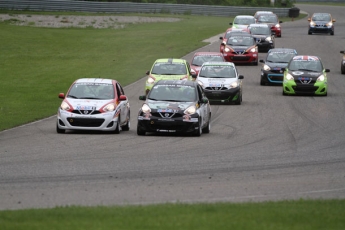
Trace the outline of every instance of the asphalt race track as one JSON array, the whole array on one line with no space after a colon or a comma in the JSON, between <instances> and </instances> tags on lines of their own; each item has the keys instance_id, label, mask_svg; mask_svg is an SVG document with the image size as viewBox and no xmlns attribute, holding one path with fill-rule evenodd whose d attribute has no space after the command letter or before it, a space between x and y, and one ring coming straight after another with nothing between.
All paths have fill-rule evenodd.
<instances>
[{"instance_id":1,"label":"asphalt race track","mask_svg":"<svg viewBox=\"0 0 345 230\"><path fill-rule=\"evenodd\" d=\"M332 70L328 75L329 90L328 97L282 96L282 86L260 86L260 66L238 66L240 74L244 75L243 105L212 105L212 115L211 132L200 137L158 135L136 136L136 119L138 110L142 103L137 97L143 93L145 78L126 87L125 92L129 98L131 106L131 130L117 135L112 134L68 132L64 134L57 134L55 128L56 116L9 130L0 132L0 209L45 208L70 205L111 205L144 204L174 202L214 202L221 201L238 202L292 199L345 198L345 75L340 74L341 50L345 49L345 24L344 7L297 5L300 9L309 13L318 12L330 12L337 21L335 25L335 35L307 35L307 19L282 23L282 37L276 39L276 47L296 48L299 54L316 55L321 57L326 68ZM199 50L218 51L220 42L217 35L211 44ZM265 57L266 53L260 53L261 60ZM183 58L190 60L192 53Z\"/></svg>"}]
</instances>

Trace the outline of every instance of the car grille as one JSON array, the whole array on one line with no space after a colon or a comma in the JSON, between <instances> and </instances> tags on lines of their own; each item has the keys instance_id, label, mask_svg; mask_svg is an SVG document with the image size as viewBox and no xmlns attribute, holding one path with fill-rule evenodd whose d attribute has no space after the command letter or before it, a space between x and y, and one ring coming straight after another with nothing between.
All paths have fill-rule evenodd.
<instances>
[{"instance_id":1,"label":"car grille","mask_svg":"<svg viewBox=\"0 0 345 230\"><path fill-rule=\"evenodd\" d=\"M70 113L78 114L87 115L93 115L100 114L101 112L97 110L74 110Z\"/></svg>"},{"instance_id":2,"label":"car grille","mask_svg":"<svg viewBox=\"0 0 345 230\"><path fill-rule=\"evenodd\" d=\"M318 87L311 85L298 85L293 87L291 88L293 88L295 92L299 92L314 93L318 88Z\"/></svg>"},{"instance_id":3,"label":"car grille","mask_svg":"<svg viewBox=\"0 0 345 230\"><path fill-rule=\"evenodd\" d=\"M156 117L169 118L181 118L183 115L179 113L175 113L163 112L152 112L152 116Z\"/></svg>"},{"instance_id":4,"label":"car grille","mask_svg":"<svg viewBox=\"0 0 345 230\"><path fill-rule=\"evenodd\" d=\"M207 87L205 88L206 90L219 91L224 90L228 90L228 88L226 87Z\"/></svg>"},{"instance_id":5,"label":"car grille","mask_svg":"<svg viewBox=\"0 0 345 230\"><path fill-rule=\"evenodd\" d=\"M231 59L234 61L249 61L250 57L244 56L235 56Z\"/></svg>"},{"instance_id":6,"label":"car grille","mask_svg":"<svg viewBox=\"0 0 345 230\"><path fill-rule=\"evenodd\" d=\"M82 127L100 127L103 123L105 120L102 118L80 118L68 117L67 120L71 126Z\"/></svg>"},{"instance_id":7,"label":"car grille","mask_svg":"<svg viewBox=\"0 0 345 230\"><path fill-rule=\"evenodd\" d=\"M150 124L150 128L153 130L176 130L177 132L182 131L186 129L186 126L184 125L179 125L174 122L166 122L164 123L158 123Z\"/></svg>"}]
</instances>

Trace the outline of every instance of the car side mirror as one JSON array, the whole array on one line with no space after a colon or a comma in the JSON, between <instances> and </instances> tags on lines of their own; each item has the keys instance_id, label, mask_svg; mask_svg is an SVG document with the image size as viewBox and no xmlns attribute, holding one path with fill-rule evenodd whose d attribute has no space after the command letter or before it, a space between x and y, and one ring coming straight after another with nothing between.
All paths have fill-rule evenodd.
<instances>
[{"instance_id":1,"label":"car side mirror","mask_svg":"<svg viewBox=\"0 0 345 230\"><path fill-rule=\"evenodd\" d=\"M65 97L64 93L59 93L58 97L62 99L66 98Z\"/></svg>"},{"instance_id":2,"label":"car side mirror","mask_svg":"<svg viewBox=\"0 0 345 230\"><path fill-rule=\"evenodd\" d=\"M197 74L196 73L192 73L192 77L194 81L197 77Z\"/></svg>"},{"instance_id":3,"label":"car side mirror","mask_svg":"<svg viewBox=\"0 0 345 230\"><path fill-rule=\"evenodd\" d=\"M230 21L229 25L233 25L232 21L231 23Z\"/></svg>"},{"instance_id":4,"label":"car side mirror","mask_svg":"<svg viewBox=\"0 0 345 230\"><path fill-rule=\"evenodd\" d=\"M149 75L150 71L148 71L147 70L146 75Z\"/></svg>"},{"instance_id":5,"label":"car side mirror","mask_svg":"<svg viewBox=\"0 0 345 230\"><path fill-rule=\"evenodd\" d=\"M244 76L243 75L239 75L238 78L239 79L244 79Z\"/></svg>"},{"instance_id":6,"label":"car side mirror","mask_svg":"<svg viewBox=\"0 0 345 230\"><path fill-rule=\"evenodd\" d=\"M325 69L325 72L330 72L330 69Z\"/></svg>"},{"instance_id":7,"label":"car side mirror","mask_svg":"<svg viewBox=\"0 0 345 230\"><path fill-rule=\"evenodd\" d=\"M279 23L283 23L283 21L279 21Z\"/></svg>"},{"instance_id":8,"label":"car side mirror","mask_svg":"<svg viewBox=\"0 0 345 230\"><path fill-rule=\"evenodd\" d=\"M201 100L201 103L205 103L205 104L209 102L209 99L205 97L204 96Z\"/></svg>"},{"instance_id":9,"label":"car side mirror","mask_svg":"<svg viewBox=\"0 0 345 230\"><path fill-rule=\"evenodd\" d=\"M260 63L265 63L265 61L263 60L259 60Z\"/></svg>"},{"instance_id":10,"label":"car side mirror","mask_svg":"<svg viewBox=\"0 0 345 230\"><path fill-rule=\"evenodd\" d=\"M284 72L286 69L287 68L282 68L280 69Z\"/></svg>"},{"instance_id":11,"label":"car side mirror","mask_svg":"<svg viewBox=\"0 0 345 230\"><path fill-rule=\"evenodd\" d=\"M139 100L146 100L146 95L141 95L140 97L139 95Z\"/></svg>"},{"instance_id":12,"label":"car side mirror","mask_svg":"<svg viewBox=\"0 0 345 230\"><path fill-rule=\"evenodd\" d=\"M345 51L340 51L340 53L345 54Z\"/></svg>"},{"instance_id":13,"label":"car side mirror","mask_svg":"<svg viewBox=\"0 0 345 230\"><path fill-rule=\"evenodd\" d=\"M311 21L311 18L306 19L309 21Z\"/></svg>"},{"instance_id":14,"label":"car side mirror","mask_svg":"<svg viewBox=\"0 0 345 230\"><path fill-rule=\"evenodd\" d=\"M223 37L219 37L220 40L223 40Z\"/></svg>"},{"instance_id":15,"label":"car side mirror","mask_svg":"<svg viewBox=\"0 0 345 230\"><path fill-rule=\"evenodd\" d=\"M128 99L127 98L125 95L120 95L119 99L120 101L124 101Z\"/></svg>"},{"instance_id":16,"label":"car side mirror","mask_svg":"<svg viewBox=\"0 0 345 230\"><path fill-rule=\"evenodd\" d=\"M333 18L332 22L336 22L335 18L334 20Z\"/></svg>"}]
</instances>

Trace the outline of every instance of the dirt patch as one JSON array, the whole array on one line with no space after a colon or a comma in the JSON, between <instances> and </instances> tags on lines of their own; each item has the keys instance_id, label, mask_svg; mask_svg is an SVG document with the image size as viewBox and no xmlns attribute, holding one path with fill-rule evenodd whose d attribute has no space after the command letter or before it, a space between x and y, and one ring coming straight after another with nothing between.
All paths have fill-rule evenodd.
<instances>
[{"instance_id":1,"label":"dirt patch","mask_svg":"<svg viewBox=\"0 0 345 230\"><path fill-rule=\"evenodd\" d=\"M146 23L165 22L175 22L181 20L177 18L148 17L132 16L80 16L50 15L27 15L17 14L19 15L0 14L0 21L6 22L17 25L22 26L49 27L53 28L70 27L75 27L84 28L88 27L99 28L111 28L115 29L124 28L128 24Z\"/></svg>"}]
</instances>

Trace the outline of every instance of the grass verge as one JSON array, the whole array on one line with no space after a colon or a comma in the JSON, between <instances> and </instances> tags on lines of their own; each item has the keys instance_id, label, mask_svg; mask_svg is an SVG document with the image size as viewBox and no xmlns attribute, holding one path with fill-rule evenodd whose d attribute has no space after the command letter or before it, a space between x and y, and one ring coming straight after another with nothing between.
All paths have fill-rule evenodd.
<instances>
[{"instance_id":1,"label":"grass verge","mask_svg":"<svg viewBox=\"0 0 345 230\"><path fill-rule=\"evenodd\" d=\"M197 204L165 204L159 205L137 206L97 207L59 207L51 209L42 209L11 211L0 211L0 223L1 229L10 230L19 230L42 229L56 230L61 229L65 230L92 229L127 229L129 230L148 229L152 230L157 229L171 230L180 229L196 229L201 230L205 229L260 230L338 230L345 229L345 200L300 200L298 201L289 201L254 203L233 203Z\"/></svg>"}]
</instances>

